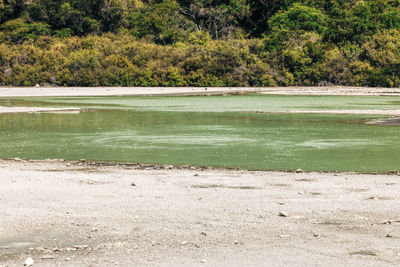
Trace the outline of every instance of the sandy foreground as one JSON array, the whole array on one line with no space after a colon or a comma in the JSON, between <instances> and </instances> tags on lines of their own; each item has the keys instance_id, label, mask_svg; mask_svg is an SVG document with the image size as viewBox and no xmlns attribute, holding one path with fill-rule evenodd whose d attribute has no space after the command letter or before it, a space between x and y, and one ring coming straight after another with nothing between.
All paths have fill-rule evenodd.
<instances>
[{"instance_id":1,"label":"sandy foreground","mask_svg":"<svg viewBox=\"0 0 400 267\"><path fill-rule=\"evenodd\" d=\"M397 174L385 175L262 172L203 169L189 167L177 169L171 166L101 166L87 162L70 162L54 160L42 161L0 160L0 266L22 266L27 257L32 257L36 266L255 266L400 266L400 178Z\"/></svg>"}]
</instances>

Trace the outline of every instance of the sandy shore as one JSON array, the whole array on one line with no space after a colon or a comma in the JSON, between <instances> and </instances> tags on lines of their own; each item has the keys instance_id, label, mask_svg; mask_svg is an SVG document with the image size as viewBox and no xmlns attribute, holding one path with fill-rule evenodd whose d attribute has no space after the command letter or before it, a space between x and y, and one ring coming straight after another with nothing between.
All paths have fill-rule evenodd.
<instances>
[{"instance_id":1,"label":"sandy shore","mask_svg":"<svg viewBox=\"0 0 400 267\"><path fill-rule=\"evenodd\" d=\"M357 87L334 87L275 87L271 88L265 87L180 87L93 87L0 87L0 97L22 97L33 96L37 97L44 96L130 96L171 95L194 95L229 94L255 92L266 94L301 95L389 95L395 95L400 96L400 88L379 88Z\"/></svg>"},{"instance_id":2,"label":"sandy shore","mask_svg":"<svg viewBox=\"0 0 400 267\"><path fill-rule=\"evenodd\" d=\"M51 112L58 113L64 113L79 112L83 110L80 108L73 108L75 107L69 108L55 108L35 107L6 107L0 106L0 114L15 113L34 113L38 112L42 113L47 112L47 113Z\"/></svg>"},{"instance_id":3,"label":"sandy shore","mask_svg":"<svg viewBox=\"0 0 400 267\"><path fill-rule=\"evenodd\" d=\"M0 161L0 266L21 266L27 257L33 257L36 266L189 266L398 266L400 262L400 182L398 175L374 175L260 172L189 169L185 170L141 168L137 169L121 166L91 166L84 162L42 161Z\"/></svg>"}]
</instances>

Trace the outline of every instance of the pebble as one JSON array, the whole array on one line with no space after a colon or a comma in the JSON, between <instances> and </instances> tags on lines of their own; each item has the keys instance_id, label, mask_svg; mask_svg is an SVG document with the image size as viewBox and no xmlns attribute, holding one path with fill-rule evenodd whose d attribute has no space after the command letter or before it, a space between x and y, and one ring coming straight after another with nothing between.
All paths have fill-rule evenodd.
<instances>
[{"instance_id":1,"label":"pebble","mask_svg":"<svg viewBox=\"0 0 400 267\"><path fill-rule=\"evenodd\" d=\"M87 245L75 245L74 248L77 249L85 249L89 246Z\"/></svg>"},{"instance_id":2,"label":"pebble","mask_svg":"<svg viewBox=\"0 0 400 267\"><path fill-rule=\"evenodd\" d=\"M50 255L45 255L40 258L43 260L49 260L54 259L54 256Z\"/></svg>"},{"instance_id":3,"label":"pebble","mask_svg":"<svg viewBox=\"0 0 400 267\"><path fill-rule=\"evenodd\" d=\"M64 259L66 260L64 261L70 261L72 259L68 257Z\"/></svg>"},{"instance_id":4,"label":"pebble","mask_svg":"<svg viewBox=\"0 0 400 267\"><path fill-rule=\"evenodd\" d=\"M278 236L281 238L289 238L290 236L291 235L283 234Z\"/></svg>"},{"instance_id":5,"label":"pebble","mask_svg":"<svg viewBox=\"0 0 400 267\"><path fill-rule=\"evenodd\" d=\"M283 217L288 217L288 213L282 211L278 213L278 216Z\"/></svg>"},{"instance_id":6,"label":"pebble","mask_svg":"<svg viewBox=\"0 0 400 267\"><path fill-rule=\"evenodd\" d=\"M298 169L297 168L296 173L302 173L305 172L301 169Z\"/></svg>"},{"instance_id":7,"label":"pebble","mask_svg":"<svg viewBox=\"0 0 400 267\"><path fill-rule=\"evenodd\" d=\"M201 232L201 235L206 236L208 235L204 232Z\"/></svg>"},{"instance_id":8,"label":"pebble","mask_svg":"<svg viewBox=\"0 0 400 267\"><path fill-rule=\"evenodd\" d=\"M201 263L206 263L206 261L207 260L203 259L202 258Z\"/></svg>"},{"instance_id":9,"label":"pebble","mask_svg":"<svg viewBox=\"0 0 400 267\"><path fill-rule=\"evenodd\" d=\"M236 245L240 243L239 242L238 240L234 240L232 243Z\"/></svg>"},{"instance_id":10,"label":"pebble","mask_svg":"<svg viewBox=\"0 0 400 267\"><path fill-rule=\"evenodd\" d=\"M29 257L25 260L24 265L25 266L32 266L34 264L34 260L30 257Z\"/></svg>"},{"instance_id":11,"label":"pebble","mask_svg":"<svg viewBox=\"0 0 400 267\"><path fill-rule=\"evenodd\" d=\"M137 185L135 183L131 183L131 186L135 187Z\"/></svg>"},{"instance_id":12,"label":"pebble","mask_svg":"<svg viewBox=\"0 0 400 267\"><path fill-rule=\"evenodd\" d=\"M183 241L179 244L184 245L188 244L187 243L187 241Z\"/></svg>"}]
</instances>

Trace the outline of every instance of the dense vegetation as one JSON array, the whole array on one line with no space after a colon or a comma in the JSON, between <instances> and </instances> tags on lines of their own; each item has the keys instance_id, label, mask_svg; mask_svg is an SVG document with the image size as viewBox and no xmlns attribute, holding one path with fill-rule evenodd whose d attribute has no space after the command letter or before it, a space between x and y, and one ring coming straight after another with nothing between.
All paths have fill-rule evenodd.
<instances>
[{"instance_id":1,"label":"dense vegetation","mask_svg":"<svg viewBox=\"0 0 400 267\"><path fill-rule=\"evenodd\" d=\"M0 85L30 85L41 84L74 86L242 86L337 85L384 86L389 87L400 86L400 0L307 0L303 1L289 0L141 0L0 0Z\"/></svg>"}]
</instances>

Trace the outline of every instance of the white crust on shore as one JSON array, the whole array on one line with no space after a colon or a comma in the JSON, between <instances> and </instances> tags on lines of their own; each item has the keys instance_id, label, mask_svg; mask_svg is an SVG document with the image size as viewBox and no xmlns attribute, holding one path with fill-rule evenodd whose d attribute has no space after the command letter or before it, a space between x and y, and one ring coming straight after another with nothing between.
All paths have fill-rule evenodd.
<instances>
[{"instance_id":1,"label":"white crust on shore","mask_svg":"<svg viewBox=\"0 0 400 267\"><path fill-rule=\"evenodd\" d=\"M360 87L350 87L329 86L325 87L0 87L0 97L55 96L129 96L174 95L210 95L215 94L254 93L285 95L375 95L400 96L400 88L382 88Z\"/></svg>"},{"instance_id":2,"label":"white crust on shore","mask_svg":"<svg viewBox=\"0 0 400 267\"><path fill-rule=\"evenodd\" d=\"M62 113L66 112L68 113L75 112L79 112L83 110L80 108L73 108L75 107L69 108L55 108L35 107L8 107L0 106L0 114L15 113L53 113L51 112L58 113Z\"/></svg>"}]
</instances>

